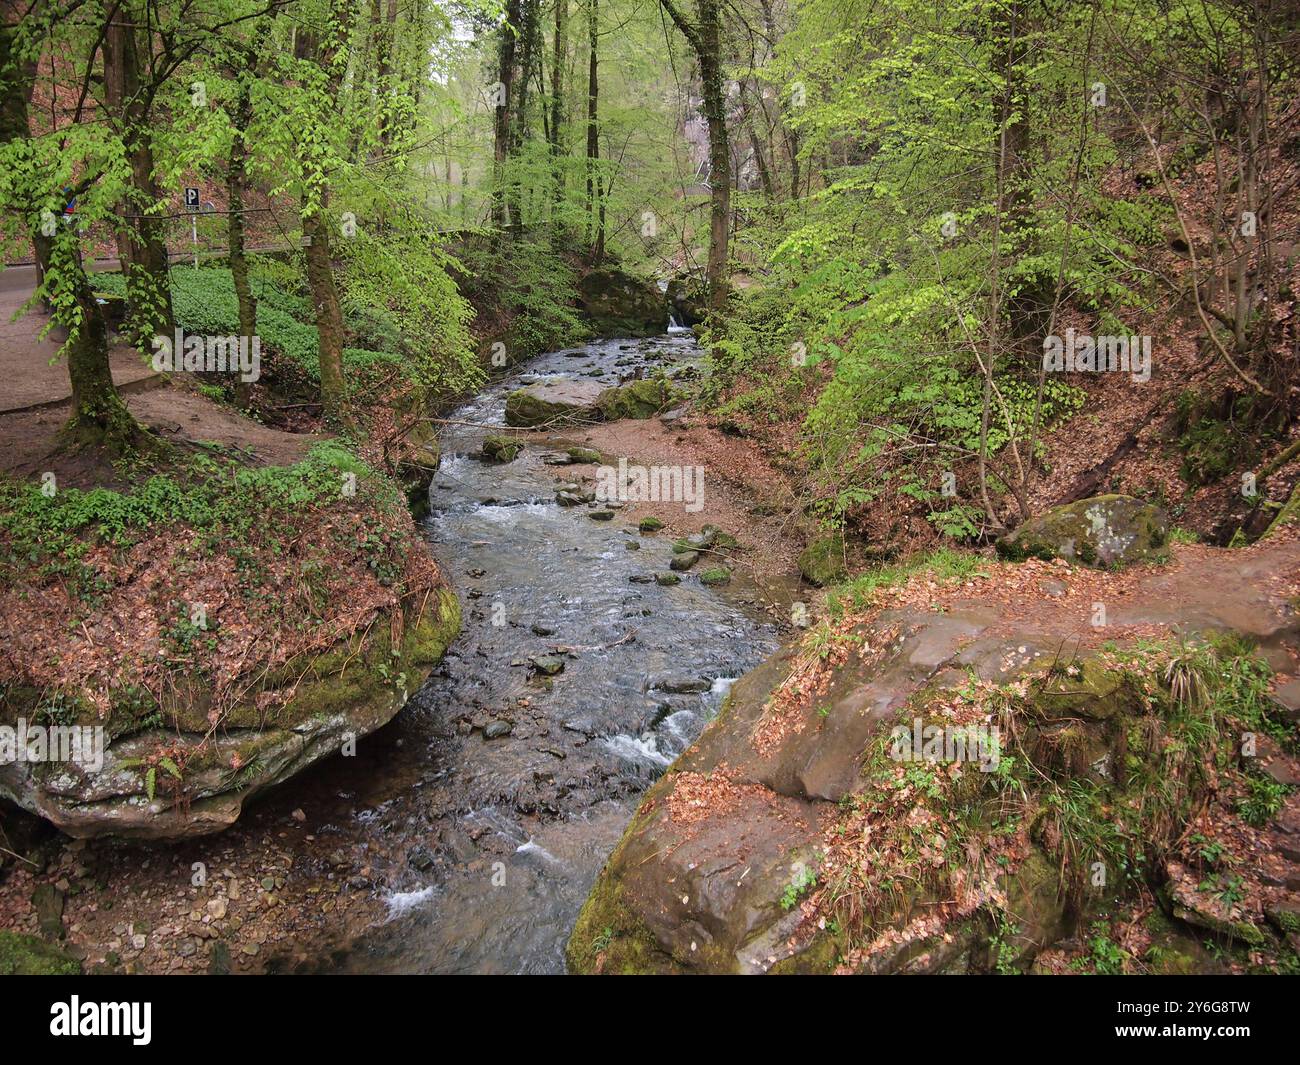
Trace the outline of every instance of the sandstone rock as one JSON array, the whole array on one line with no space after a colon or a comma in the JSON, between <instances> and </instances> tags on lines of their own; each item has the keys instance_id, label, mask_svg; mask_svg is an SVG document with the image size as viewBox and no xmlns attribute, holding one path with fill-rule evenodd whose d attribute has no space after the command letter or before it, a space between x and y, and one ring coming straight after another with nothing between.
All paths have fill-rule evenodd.
<instances>
[{"instance_id":1,"label":"sandstone rock","mask_svg":"<svg viewBox=\"0 0 1300 1065\"><path fill-rule=\"evenodd\" d=\"M512 461L519 453L523 446L521 441L508 436L494 434L486 437L482 445L482 456L488 460L503 463Z\"/></svg>"},{"instance_id":2,"label":"sandstone rock","mask_svg":"<svg viewBox=\"0 0 1300 1065\"><path fill-rule=\"evenodd\" d=\"M595 405L603 418L608 421L624 419L648 419L673 404L678 397L677 393L666 381L656 378L646 378L601 391Z\"/></svg>"},{"instance_id":3,"label":"sandstone rock","mask_svg":"<svg viewBox=\"0 0 1300 1065\"><path fill-rule=\"evenodd\" d=\"M1030 520L997 542L997 550L1002 557L1017 561L1032 557L1049 560L1057 557L1092 566L1123 566L1148 557L1167 544L1168 518L1163 509L1129 496L1103 495L1058 507Z\"/></svg>"},{"instance_id":4,"label":"sandstone rock","mask_svg":"<svg viewBox=\"0 0 1300 1065\"><path fill-rule=\"evenodd\" d=\"M247 801L390 721L443 654L460 627L460 601L448 587L432 592L421 615L415 617L418 601L407 612L396 657L392 656L387 618L377 624L363 649L344 639L309 663L297 663L264 677L262 691L285 693L285 703L267 723L254 698L228 711L223 728L209 736L202 692L193 693L192 705L176 707L177 727L109 737L99 770L72 761L47 765L16 762L0 765L0 794L74 837L118 836L145 839L178 839L218 832L235 822ZM202 751L186 762L181 781L158 772L153 797L148 796L144 765L158 747L181 742Z\"/></svg>"},{"instance_id":5,"label":"sandstone rock","mask_svg":"<svg viewBox=\"0 0 1300 1065\"><path fill-rule=\"evenodd\" d=\"M845 579L847 572L845 561L845 541L842 533L836 532L814 539L798 557L798 567L804 578L814 585L825 586L837 583Z\"/></svg>"},{"instance_id":6,"label":"sandstone rock","mask_svg":"<svg viewBox=\"0 0 1300 1065\"><path fill-rule=\"evenodd\" d=\"M505 421L508 426L533 428L542 426L579 424L598 420L597 400L606 390L596 382L565 379L539 382L515 390L507 396L505 411Z\"/></svg>"}]
</instances>

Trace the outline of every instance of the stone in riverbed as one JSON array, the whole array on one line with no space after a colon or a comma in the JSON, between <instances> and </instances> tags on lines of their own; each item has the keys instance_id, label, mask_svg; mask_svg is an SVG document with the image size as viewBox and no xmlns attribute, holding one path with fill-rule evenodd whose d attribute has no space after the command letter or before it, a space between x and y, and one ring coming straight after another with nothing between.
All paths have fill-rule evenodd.
<instances>
[{"instance_id":1,"label":"stone in riverbed","mask_svg":"<svg viewBox=\"0 0 1300 1065\"><path fill-rule=\"evenodd\" d=\"M674 555L670 563L670 569L679 572L683 572L688 570L697 563L700 557L699 551L687 550Z\"/></svg>"},{"instance_id":2,"label":"stone in riverbed","mask_svg":"<svg viewBox=\"0 0 1300 1065\"><path fill-rule=\"evenodd\" d=\"M567 451L567 457L575 464L600 464L602 460L601 453L593 448L576 447L570 447Z\"/></svg>"},{"instance_id":3,"label":"stone in riverbed","mask_svg":"<svg viewBox=\"0 0 1300 1065\"><path fill-rule=\"evenodd\" d=\"M728 584L731 579L731 571L724 567L714 567L705 570L699 575L701 583L707 586L720 586Z\"/></svg>"},{"instance_id":4,"label":"stone in riverbed","mask_svg":"<svg viewBox=\"0 0 1300 1065\"><path fill-rule=\"evenodd\" d=\"M587 516L592 520L597 521L609 521L613 519L615 511L607 509L602 510L596 510L589 512Z\"/></svg>"},{"instance_id":5,"label":"stone in riverbed","mask_svg":"<svg viewBox=\"0 0 1300 1065\"><path fill-rule=\"evenodd\" d=\"M653 517L646 517L641 519L638 525L639 531L643 533L652 533L664 528L664 522L657 518Z\"/></svg>"},{"instance_id":6,"label":"stone in riverbed","mask_svg":"<svg viewBox=\"0 0 1300 1065\"><path fill-rule=\"evenodd\" d=\"M687 694L702 693L710 691L713 683L707 679L673 674L669 674L655 678L651 685L653 689L674 694Z\"/></svg>"},{"instance_id":7,"label":"stone in riverbed","mask_svg":"<svg viewBox=\"0 0 1300 1065\"><path fill-rule=\"evenodd\" d=\"M512 731L512 723L506 720L499 720L491 721L484 729L483 732L485 739L491 740L509 735Z\"/></svg>"},{"instance_id":8,"label":"stone in riverbed","mask_svg":"<svg viewBox=\"0 0 1300 1065\"><path fill-rule=\"evenodd\" d=\"M556 655L537 655L529 659L535 671L543 675L551 676L562 672L565 667L564 659Z\"/></svg>"},{"instance_id":9,"label":"stone in riverbed","mask_svg":"<svg viewBox=\"0 0 1300 1065\"><path fill-rule=\"evenodd\" d=\"M505 412L506 425L517 427L537 427L553 424L585 423L597 420L596 400L606 391L596 382L567 380L555 380L531 384L511 392L507 398Z\"/></svg>"},{"instance_id":10,"label":"stone in riverbed","mask_svg":"<svg viewBox=\"0 0 1300 1065\"><path fill-rule=\"evenodd\" d=\"M661 586L673 586L681 583L681 577L676 573L667 573L665 574L658 574L655 579L656 583Z\"/></svg>"},{"instance_id":11,"label":"stone in riverbed","mask_svg":"<svg viewBox=\"0 0 1300 1065\"><path fill-rule=\"evenodd\" d=\"M481 453L486 460L504 463L512 461L523 447L522 442L507 436L494 434L485 438L482 445Z\"/></svg>"}]
</instances>

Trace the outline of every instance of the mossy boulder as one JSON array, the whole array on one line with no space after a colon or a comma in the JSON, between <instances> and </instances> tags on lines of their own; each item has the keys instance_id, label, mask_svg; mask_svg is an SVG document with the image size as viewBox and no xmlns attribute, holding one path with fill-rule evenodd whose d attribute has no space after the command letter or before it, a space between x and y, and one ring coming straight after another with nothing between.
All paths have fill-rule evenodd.
<instances>
[{"instance_id":1,"label":"mossy boulder","mask_svg":"<svg viewBox=\"0 0 1300 1065\"><path fill-rule=\"evenodd\" d=\"M646 378L604 390L597 399L596 406L603 418L608 421L624 419L648 419L671 406L679 398L678 394L666 381L656 378Z\"/></svg>"},{"instance_id":2,"label":"mossy boulder","mask_svg":"<svg viewBox=\"0 0 1300 1065\"><path fill-rule=\"evenodd\" d=\"M60 948L36 937L9 931L0 930L0 976L79 975L82 970L81 963Z\"/></svg>"},{"instance_id":3,"label":"mossy boulder","mask_svg":"<svg viewBox=\"0 0 1300 1065\"><path fill-rule=\"evenodd\" d=\"M490 461L506 463L514 460L522 449L522 442L509 436L494 434L486 437L482 443L481 453L484 458Z\"/></svg>"},{"instance_id":4,"label":"mossy boulder","mask_svg":"<svg viewBox=\"0 0 1300 1065\"><path fill-rule=\"evenodd\" d=\"M703 322L708 312L708 290L706 282L702 279L687 277L672 278L668 283L666 294L670 309L677 325L684 327L691 327Z\"/></svg>"},{"instance_id":5,"label":"mossy boulder","mask_svg":"<svg viewBox=\"0 0 1300 1065\"><path fill-rule=\"evenodd\" d=\"M529 428L587 423L598 420L597 401L605 389L593 381L558 380L540 382L517 389L508 395L504 412L507 426Z\"/></svg>"},{"instance_id":6,"label":"mossy boulder","mask_svg":"<svg viewBox=\"0 0 1300 1065\"><path fill-rule=\"evenodd\" d=\"M835 532L819 537L810 542L798 558L798 565L800 572L806 580L815 585L823 587L837 583L845 579L847 575L845 559L845 542L842 532Z\"/></svg>"},{"instance_id":7,"label":"mossy boulder","mask_svg":"<svg viewBox=\"0 0 1300 1065\"><path fill-rule=\"evenodd\" d=\"M338 753L391 720L423 682L461 628L460 601L449 587L436 587L405 602L402 611L376 617L374 623L305 661L294 660L267 671L256 688L223 714L221 729L212 731L203 690L197 684L185 687L159 709L167 724L115 735L106 729L101 764L71 761L34 763L17 761L0 765L0 795L77 838L112 836L142 839L180 839L218 832L237 821L247 800L292 777L316 761ZM161 766L156 753L167 748L180 776Z\"/></svg>"},{"instance_id":8,"label":"mossy boulder","mask_svg":"<svg viewBox=\"0 0 1300 1065\"><path fill-rule=\"evenodd\" d=\"M1036 558L1047 560L1058 558L1098 567L1121 567L1152 556L1167 544L1169 528L1168 517L1163 509L1130 496L1103 495L1060 506L1030 520L997 542L997 551L1004 558L1014 561Z\"/></svg>"},{"instance_id":9,"label":"mossy boulder","mask_svg":"<svg viewBox=\"0 0 1300 1065\"><path fill-rule=\"evenodd\" d=\"M621 270L609 268L592 270L580 279L578 287L579 303L597 335L604 337L640 337L657 335L665 332L668 320L667 300L656 285Z\"/></svg>"}]
</instances>

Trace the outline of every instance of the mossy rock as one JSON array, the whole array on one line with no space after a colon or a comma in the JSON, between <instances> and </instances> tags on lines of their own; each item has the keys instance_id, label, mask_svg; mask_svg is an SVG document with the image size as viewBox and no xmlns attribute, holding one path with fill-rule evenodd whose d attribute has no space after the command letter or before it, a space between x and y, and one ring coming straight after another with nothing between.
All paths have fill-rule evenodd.
<instances>
[{"instance_id":1,"label":"mossy rock","mask_svg":"<svg viewBox=\"0 0 1300 1065\"><path fill-rule=\"evenodd\" d=\"M600 452L594 449L574 446L567 449L566 453L571 460L577 464L600 464L602 461L602 456Z\"/></svg>"},{"instance_id":2,"label":"mossy rock","mask_svg":"<svg viewBox=\"0 0 1300 1065\"><path fill-rule=\"evenodd\" d=\"M656 532L664 528L664 522L657 518L653 517L645 517L640 520L638 524L639 531L643 533L651 533Z\"/></svg>"},{"instance_id":3,"label":"mossy rock","mask_svg":"<svg viewBox=\"0 0 1300 1065\"><path fill-rule=\"evenodd\" d=\"M634 381L602 391L596 402L596 406L604 420L636 419L641 420L650 418L671 406L680 396L664 379L649 378Z\"/></svg>"},{"instance_id":4,"label":"mossy rock","mask_svg":"<svg viewBox=\"0 0 1300 1065\"><path fill-rule=\"evenodd\" d=\"M484 458L494 462L506 463L514 460L522 449L522 442L511 437L493 434L486 437L483 442L481 452Z\"/></svg>"},{"instance_id":5,"label":"mossy rock","mask_svg":"<svg viewBox=\"0 0 1300 1065\"><path fill-rule=\"evenodd\" d=\"M1026 522L1012 533L998 540L997 551L1003 558L1014 561L1036 558L1047 560L1060 558L1094 567L1120 567L1148 558L1166 545L1169 531L1168 517L1163 509L1130 496L1112 494L1081 500L1055 508Z\"/></svg>"},{"instance_id":6,"label":"mossy rock","mask_svg":"<svg viewBox=\"0 0 1300 1065\"><path fill-rule=\"evenodd\" d=\"M837 531L813 540L798 557L798 565L800 572L806 580L815 585L823 587L837 583L845 579L847 575L847 568L845 562L845 540L842 532Z\"/></svg>"},{"instance_id":7,"label":"mossy rock","mask_svg":"<svg viewBox=\"0 0 1300 1065\"><path fill-rule=\"evenodd\" d=\"M579 301L595 332L604 337L638 337L659 335L665 331L668 320L667 299L654 284L621 270L610 268L591 270L580 279L578 287Z\"/></svg>"},{"instance_id":8,"label":"mossy rock","mask_svg":"<svg viewBox=\"0 0 1300 1065\"><path fill-rule=\"evenodd\" d=\"M261 683L223 717L222 728L214 736L205 717L178 707L164 711L165 723L108 740L99 767L71 762L0 765L0 794L77 838L112 836L142 839L182 839L224 830L240 816L245 801L341 750L390 721L422 683L461 628L460 602L451 588L440 587L407 602L400 617L379 615L366 632L357 632L322 653L268 672ZM141 766L161 745L181 743L188 748L180 781L158 772L151 784ZM284 703L273 710L262 709L256 696L262 692L277 694ZM400 619L399 639L395 645L391 632Z\"/></svg>"},{"instance_id":9,"label":"mossy rock","mask_svg":"<svg viewBox=\"0 0 1300 1065\"><path fill-rule=\"evenodd\" d=\"M724 567L712 567L701 572L699 576L700 582L706 586L722 586L730 583L731 577L731 571Z\"/></svg>"},{"instance_id":10,"label":"mossy rock","mask_svg":"<svg viewBox=\"0 0 1300 1065\"><path fill-rule=\"evenodd\" d=\"M61 949L36 937L8 931L0 931L0 976L79 975L82 970L81 963Z\"/></svg>"},{"instance_id":11,"label":"mossy rock","mask_svg":"<svg viewBox=\"0 0 1300 1065\"><path fill-rule=\"evenodd\" d=\"M539 382L513 391L507 396L505 408L505 422L510 427L532 428L550 425L564 425L589 423L598 419L597 401L606 390L593 381L560 380Z\"/></svg>"}]
</instances>

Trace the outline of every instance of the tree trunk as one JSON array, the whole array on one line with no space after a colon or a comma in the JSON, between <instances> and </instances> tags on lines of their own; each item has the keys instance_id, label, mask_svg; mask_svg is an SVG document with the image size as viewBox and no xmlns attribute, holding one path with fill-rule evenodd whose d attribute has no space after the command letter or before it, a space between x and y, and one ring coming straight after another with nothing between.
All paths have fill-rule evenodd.
<instances>
[{"instance_id":1,"label":"tree trunk","mask_svg":"<svg viewBox=\"0 0 1300 1065\"><path fill-rule=\"evenodd\" d=\"M697 0L695 22L686 19L672 0L660 0L661 5L686 38L695 53L700 70L703 94L703 107L709 134L711 206L710 219L710 239L706 269L710 310L717 313L724 308L729 293L728 250L730 230L731 174L730 148L726 120L726 107L721 46L722 42L721 0Z\"/></svg>"},{"instance_id":2,"label":"tree trunk","mask_svg":"<svg viewBox=\"0 0 1300 1065\"><path fill-rule=\"evenodd\" d=\"M710 309L715 312L722 310L727 299L729 287L728 266L731 189L730 156L721 52L721 18L719 0L699 0L700 25L699 30L700 49L699 56L703 86L703 105L709 133L711 205L710 243L706 272L710 295Z\"/></svg>"},{"instance_id":3,"label":"tree trunk","mask_svg":"<svg viewBox=\"0 0 1300 1065\"><path fill-rule=\"evenodd\" d=\"M589 0L588 15L588 33L589 41L587 129L586 147L587 169L586 200L590 226L589 233L592 250L592 264L598 264L603 260L605 241L603 195L597 162L599 158L598 117L598 46L599 0Z\"/></svg>"},{"instance_id":4,"label":"tree trunk","mask_svg":"<svg viewBox=\"0 0 1300 1065\"><path fill-rule=\"evenodd\" d=\"M323 189L318 209L302 214L303 233L309 242L306 251L307 278L312 297L318 332L319 360L323 413L328 423L337 426L345 423L345 390L342 361L344 337L344 324L332 267L329 234L326 212L328 193Z\"/></svg>"},{"instance_id":5,"label":"tree trunk","mask_svg":"<svg viewBox=\"0 0 1300 1065\"><path fill-rule=\"evenodd\" d=\"M494 173L492 203L492 220L494 225L504 230L508 223L506 198L506 172L511 143L511 108L513 93L516 44L519 25L521 0L508 0L499 51L498 72L499 88L495 103L494 128Z\"/></svg>"},{"instance_id":6,"label":"tree trunk","mask_svg":"<svg viewBox=\"0 0 1300 1065\"><path fill-rule=\"evenodd\" d=\"M13 190L28 202L20 205L31 218L31 236L40 274L52 291L55 323L69 328L70 338L63 351L67 358L72 395L72 414L64 429L64 439L73 444L102 444L115 451L154 442L135 420L122 401L112 381L105 318L89 284L79 253L79 239L74 227L59 228L52 237L42 231L41 212L45 199L29 174L13 176ZM29 137L28 103L35 73L35 62L20 62L14 50L17 27L0 24L0 145Z\"/></svg>"},{"instance_id":7,"label":"tree trunk","mask_svg":"<svg viewBox=\"0 0 1300 1065\"><path fill-rule=\"evenodd\" d=\"M257 334L256 313L256 301L252 291L245 252L243 191L245 186L247 149L243 135L252 119L251 97L247 80L242 79L235 104L233 128L227 175L228 215L228 257L238 304L240 335L250 339ZM243 406L248 403L250 386L237 375L234 391Z\"/></svg>"},{"instance_id":8,"label":"tree trunk","mask_svg":"<svg viewBox=\"0 0 1300 1065\"><path fill-rule=\"evenodd\" d=\"M304 190L301 218L303 235L307 242L306 257L307 277L316 317L323 414L328 423L338 428L348 424L343 366L344 323L334 276L330 244L328 209L330 200L330 189L327 176L321 175ZM331 7L333 35L323 47L318 41L310 40L303 45L304 52L328 72L326 92L331 102L337 105L341 76L334 61L339 50L349 40L350 20L355 9L347 0L333 0Z\"/></svg>"},{"instance_id":9,"label":"tree trunk","mask_svg":"<svg viewBox=\"0 0 1300 1065\"><path fill-rule=\"evenodd\" d=\"M554 201L557 205L562 201L564 193L564 175L562 165L562 158L564 146L563 130L566 114L564 95L565 91L564 77L567 60L568 0L556 0L554 58L551 95L550 146L553 163Z\"/></svg>"},{"instance_id":10,"label":"tree trunk","mask_svg":"<svg viewBox=\"0 0 1300 1065\"><path fill-rule=\"evenodd\" d=\"M175 327L169 280L169 260L163 221L151 211L162 198L155 181L151 130L140 78L140 42L134 30L122 21L129 16L122 12L106 29L104 37L104 77L106 105L126 147L130 173L130 186L123 212L123 224L116 235L120 254L124 251L123 269L127 280L127 300L130 315L127 330L136 344L145 346L154 335L172 336Z\"/></svg>"}]
</instances>

